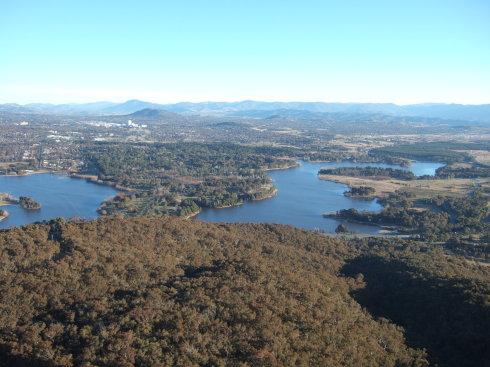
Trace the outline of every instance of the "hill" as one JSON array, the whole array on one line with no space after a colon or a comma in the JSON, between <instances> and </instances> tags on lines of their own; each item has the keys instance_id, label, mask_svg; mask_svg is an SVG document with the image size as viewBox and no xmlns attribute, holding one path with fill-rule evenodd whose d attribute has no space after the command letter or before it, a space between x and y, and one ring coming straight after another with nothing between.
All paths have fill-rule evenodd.
<instances>
[{"instance_id":1,"label":"hill","mask_svg":"<svg viewBox=\"0 0 490 367\"><path fill-rule=\"evenodd\" d=\"M123 103L120 103L109 106L99 111L99 113L103 114L114 115L122 115L134 113L134 112L146 109L163 109L162 105L157 104L138 100L129 100Z\"/></svg>"},{"instance_id":2,"label":"hill","mask_svg":"<svg viewBox=\"0 0 490 367\"><path fill-rule=\"evenodd\" d=\"M268 114L284 114L284 111L289 111L293 114L308 118L311 113L315 116L320 113L367 114L381 114L400 117L408 116L463 121L468 121L484 123L490 123L490 104L476 105L448 104L424 104L398 105L391 103L335 103L313 102L273 102L251 101L242 101L240 102L229 102L178 103L164 106L166 110L182 113L211 114L253 116L259 115L264 117Z\"/></svg>"},{"instance_id":3,"label":"hill","mask_svg":"<svg viewBox=\"0 0 490 367\"><path fill-rule=\"evenodd\" d=\"M135 112L128 115L126 115L130 118L151 119L151 120L155 119L176 120L181 120L185 118L182 115L164 110L151 108L144 108L146 109L139 110Z\"/></svg>"},{"instance_id":4,"label":"hill","mask_svg":"<svg viewBox=\"0 0 490 367\"><path fill-rule=\"evenodd\" d=\"M214 224L171 218L105 218L89 222L54 221L0 232L0 267L2 274L0 312L0 359L9 365L72 366L76 365L121 366L173 365L186 366L278 366L282 365L349 366L426 366L429 362L443 366L483 366L488 357L488 303L484 306L485 291L488 297L488 270L426 248L413 250L405 244L364 243L348 245L332 238L287 226L259 224ZM405 327L408 333L404 336L403 330L384 317L389 317ZM422 297L419 303L411 297Z\"/></svg>"},{"instance_id":5,"label":"hill","mask_svg":"<svg viewBox=\"0 0 490 367\"><path fill-rule=\"evenodd\" d=\"M54 222L49 225L35 225L0 233L2 279L1 290L3 297L0 307L0 357L18 365L97 365L101 366L160 365L202 366L207 365L265 366L276 365L367 365L402 366L423 365L423 353L406 347L401 330L386 321L376 321L349 296L349 283L336 275L341 265L339 254L348 252L345 245L318 235L286 227L261 225L218 225L172 219L107 219L79 224Z\"/></svg>"},{"instance_id":6,"label":"hill","mask_svg":"<svg viewBox=\"0 0 490 367\"><path fill-rule=\"evenodd\" d=\"M251 101L227 102L202 102L198 103L184 102L172 104L161 104L135 100L129 100L123 103L105 102L99 102L80 104L63 104L57 105L40 103L23 105L13 104L0 104L0 111L14 113L34 113L74 115L78 114L95 115L126 115L145 109L165 110L174 113L199 115L257 117L264 118L273 115L306 118L323 118L329 114L340 114L356 116L378 115L425 118L438 123L443 119L449 123L466 122L490 124L490 104L474 105L452 104L424 104L398 105L391 103L336 103L314 102L273 102Z\"/></svg>"}]
</instances>

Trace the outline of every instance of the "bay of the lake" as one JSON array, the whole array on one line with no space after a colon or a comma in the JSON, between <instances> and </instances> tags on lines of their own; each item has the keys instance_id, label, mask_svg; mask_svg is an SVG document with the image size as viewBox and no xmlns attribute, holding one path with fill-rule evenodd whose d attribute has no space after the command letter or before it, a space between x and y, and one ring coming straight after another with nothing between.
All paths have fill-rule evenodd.
<instances>
[{"instance_id":1,"label":"bay of the lake","mask_svg":"<svg viewBox=\"0 0 490 367\"><path fill-rule=\"evenodd\" d=\"M114 188L95 184L82 179L71 178L65 175L46 173L23 176L0 176L0 193L9 193L15 197L24 196L31 197L42 205L41 210L26 210L17 205L9 205L0 207L10 213L9 217L0 222L0 229L23 225L39 221L47 220L58 217L70 218L75 217L86 219L93 219L98 217L97 209L101 202L114 195L118 192Z\"/></svg>"},{"instance_id":2,"label":"bay of the lake","mask_svg":"<svg viewBox=\"0 0 490 367\"><path fill-rule=\"evenodd\" d=\"M324 167L373 166L390 168L402 168L396 165L344 162L322 163L300 162L300 166L295 168L268 172L278 190L277 196L260 201L247 202L240 206L220 209L206 209L196 217L200 220L218 222L262 222L288 224L307 229L314 229L332 233L341 221L330 218L324 218L321 214L349 208L361 210L378 211L382 206L375 200L368 200L349 198L342 194L349 188L342 184L321 180L317 176L318 170ZM0 229L51 219L58 217L92 219L97 218L98 214L96 210L103 201L115 195L118 191L111 187L99 185L80 179L71 178L65 175L46 173L23 176L0 176L0 193L9 193L15 197L28 196L39 202L43 207L39 210L28 211L17 205L9 205L0 207L9 212L10 216L0 222ZM436 169L443 165L438 163L414 162L408 169L418 176L434 174ZM349 230L370 234L379 233L378 227L348 223Z\"/></svg>"},{"instance_id":3,"label":"bay of the lake","mask_svg":"<svg viewBox=\"0 0 490 367\"><path fill-rule=\"evenodd\" d=\"M406 169L412 171L416 176L429 175L434 175L436 169L444 165L439 163L423 162L413 162L411 166L406 168L397 165L370 163L338 162L321 163L301 162L299 167L289 169L272 171L268 172L279 192L272 198L260 201L247 202L240 206L220 209L205 209L196 218L203 221L220 222L246 222L257 223L262 222L288 224L307 229L321 230L332 234L340 223L344 223L351 231L369 234L375 234L379 232L379 227L349 223L331 218L325 218L321 215L343 209L354 208L358 210L377 211L383 207L375 200L370 200L350 198L342 195L348 189L347 185L318 179L317 173L322 168L351 167L361 167L372 166L390 168Z\"/></svg>"}]
</instances>

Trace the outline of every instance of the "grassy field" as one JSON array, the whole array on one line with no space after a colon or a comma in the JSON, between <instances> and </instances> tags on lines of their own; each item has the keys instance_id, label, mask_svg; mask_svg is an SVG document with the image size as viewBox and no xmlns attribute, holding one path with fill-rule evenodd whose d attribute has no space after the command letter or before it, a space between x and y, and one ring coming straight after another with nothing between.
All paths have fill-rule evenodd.
<instances>
[{"instance_id":1,"label":"grassy field","mask_svg":"<svg viewBox=\"0 0 490 367\"><path fill-rule=\"evenodd\" d=\"M482 150L465 150L467 151L463 151L471 156L479 163L487 165L490 165L490 151Z\"/></svg>"},{"instance_id":2,"label":"grassy field","mask_svg":"<svg viewBox=\"0 0 490 367\"><path fill-rule=\"evenodd\" d=\"M430 198L438 195L449 196L462 196L466 194L477 186L485 187L490 189L490 179L448 179L426 180L421 180L403 181L394 179L382 180L371 179L364 177L360 178L356 177L332 175L320 175L319 178L345 184L350 187L363 186L369 186L374 188L375 192L371 197L383 197L392 192L402 189L414 193L417 198Z\"/></svg>"}]
</instances>

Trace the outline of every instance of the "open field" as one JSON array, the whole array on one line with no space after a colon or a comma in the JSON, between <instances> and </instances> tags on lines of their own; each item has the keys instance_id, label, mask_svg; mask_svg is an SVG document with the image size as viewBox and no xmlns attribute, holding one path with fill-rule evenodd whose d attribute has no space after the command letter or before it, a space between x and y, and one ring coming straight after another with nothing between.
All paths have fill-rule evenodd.
<instances>
[{"instance_id":1,"label":"open field","mask_svg":"<svg viewBox=\"0 0 490 367\"><path fill-rule=\"evenodd\" d=\"M451 133L429 134L419 135L421 134L372 134L374 135L364 134L359 135L353 134L348 135L342 134L337 134L329 144L330 146L344 149L349 152L354 153L366 153L371 149L396 145L403 144L414 144L424 142L445 142L452 141L456 142L473 141L490 141L490 134L485 130L477 134L461 133ZM478 150L471 151L466 150L462 151L474 156L478 162L490 164L490 154L488 151ZM482 157L486 154L487 156L486 160ZM480 161L478 157L480 157L484 160Z\"/></svg>"},{"instance_id":2,"label":"open field","mask_svg":"<svg viewBox=\"0 0 490 367\"><path fill-rule=\"evenodd\" d=\"M350 187L365 186L369 186L374 188L375 192L371 197L383 197L391 193L401 189L414 193L417 198L430 198L438 195L451 196L462 196L478 186L490 188L490 179L448 179L426 180L419 180L405 181L393 179L383 180L379 180L363 177L362 178L336 175L320 175L319 178L345 184Z\"/></svg>"},{"instance_id":3,"label":"open field","mask_svg":"<svg viewBox=\"0 0 490 367\"><path fill-rule=\"evenodd\" d=\"M479 163L483 164L490 165L490 151L482 150L465 150L467 151L463 151L470 155Z\"/></svg>"}]
</instances>

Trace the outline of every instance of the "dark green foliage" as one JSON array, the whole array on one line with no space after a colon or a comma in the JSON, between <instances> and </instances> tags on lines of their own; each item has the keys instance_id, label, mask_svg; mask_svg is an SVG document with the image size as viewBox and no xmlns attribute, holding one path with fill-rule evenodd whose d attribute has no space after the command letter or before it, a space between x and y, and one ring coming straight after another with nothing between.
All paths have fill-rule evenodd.
<instances>
[{"instance_id":1,"label":"dark green foliage","mask_svg":"<svg viewBox=\"0 0 490 367\"><path fill-rule=\"evenodd\" d=\"M346 191L344 195L352 197L360 197L372 195L375 193L375 189L373 187L365 186L360 186L356 187L351 187L350 190Z\"/></svg>"},{"instance_id":2,"label":"dark green foliage","mask_svg":"<svg viewBox=\"0 0 490 367\"><path fill-rule=\"evenodd\" d=\"M370 239L360 241L365 248L362 255L348 262L342 269L343 274L357 278L361 277L367 286L353 292L354 297L375 316L386 318L405 328L407 341L413 347L426 348L431 365L454 367L486 366L490 357L490 335L488 331L490 327L490 274L487 267L470 263L461 258L451 257L431 247L417 247L413 244L403 246L399 241L387 241Z\"/></svg>"},{"instance_id":3,"label":"dark green foliage","mask_svg":"<svg viewBox=\"0 0 490 367\"><path fill-rule=\"evenodd\" d=\"M344 224L340 224L336 227L335 232L335 233L340 234L344 233L348 233L348 228Z\"/></svg>"},{"instance_id":4,"label":"dark green foliage","mask_svg":"<svg viewBox=\"0 0 490 367\"><path fill-rule=\"evenodd\" d=\"M275 190L271 181L264 170L288 167L296 164L294 160L282 157L289 149L266 147L250 147L233 144L217 144L181 143L179 144L96 144L84 149L84 167L81 173L97 175L100 181L112 184L122 188L131 189L133 193L124 195L106 203L101 207L100 212L107 214L122 213L128 215L155 215L170 214L184 216L197 213L201 207L220 207L236 205L248 200L257 200L273 195ZM194 204L189 205L189 198Z\"/></svg>"},{"instance_id":5,"label":"dark green foliage","mask_svg":"<svg viewBox=\"0 0 490 367\"><path fill-rule=\"evenodd\" d=\"M31 198L30 197L20 196L19 199L19 203L22 208L30 210L36 210L41 209L41 205L38 202Z\"/></svg>"},{"instance_id":6,"label":"dark green foliage","mask_svg":"<svg viewBox=\"0 0 490 367\"><path fill-rule=\"evenodd\" d=\"M442 197L438 197L428 201L428 203L434 206L440 211L448 213L453 224L453 231L465 233L482 232L486 226L486 220L489 214L488 201L487 197L480 191L477 191L464 198Z\"/></svg>"},{"instance_id":7,"label":"dark green foliage","mask_svg":"<svg viewBox=\"0 0 490 367\"><path fill-rule=\"evenodd\" d=\"M317 174L324 175L339 175L343 176L366 177L374 177L380 179L389 178L393 178L403 180L412 180L417 177L410 171L406 170L388 168L370 167L337 167L339 168L327 169L321 169Z\"/></svg>"},{"instance_id":8,"label":"dark green foliage","mask_svg":"<svg viewBox=\"0 0 490 367\"><path fill-rule=\"evenodd\" d=\"M444 142L429 142L427 143L405 144L379 148L374 149L369 152L373 156L382 158L385 157L397 157L413 159L421 161L430 161L451 163L458 162L468 162L473 159L467 154L459 151L460 150L490 150L489 144L485 142L479 143L466 143Z\"/></svg>"},{"instance_id":9,"label":"dark green foliage","mask_svg":"<svg viewBox=\"0 0 490 367\"><path fill-rule=\"evenodd\" d=\"M224 175L228 176L248 174L252 171L267 168L278 168L295 163L289 160L277 159L283 155L282 149L269 147L253 147L220 143L212 144L190 143L181 143L177 144L97 144L86 148L84 154L86 162L84 172L98 174L102 180L116 181L123 185L135 188L151 188L156 185L165 183L161 178L176 176L184 176L201 177L215 175L219 176ZM161 174L153 178L147 176L151 172L160 172Z\"/></svg>"},{"instance_id":10,"label":"dark green foliage","mask_svg":"<svg viewBox=\"0 0 490 367\"><path fill-rule=\"evenodd\" d=\"M487 220L489 213L487 199L482 192L477 191L463 198L445 197L439 197L429 200L424 200L425 209L413 208L412 194L401 191L390 195L381 201L385 207L379 212L367 212L350 209L341 210L334 214L329 214L325 216L341 218L363 223L399 227L402 231L419 236L422 240L437 241L445 241L456 236L462 236L475 235L480 238L480 242L485 242L484 237L490 228Z\"/></svg>"},{"instance_id":11,"label":"dark green foliage","mask_svg":"<svg viewBox=\"0 0 490 367\"><path fill-rule=\"evenodd\" d=\"M469 167L461 167L450 165L438 168L436 171L436 177L441 178L483 178L490 177L490 166L483 165L474 163Z\"/></svg>"},{"instance_id":12,"label":"dark green foliage","mask_svg":"<svg viewBox=\"0 0 490 367\"><path fill-rule=\"evenodd\" d=\"M383 162L388 164L399 165L403 167L410 167L411 163L410 160L404 158L396 157L389 157L387 156L383 158Z\"/></svg>"}]
</instances>

